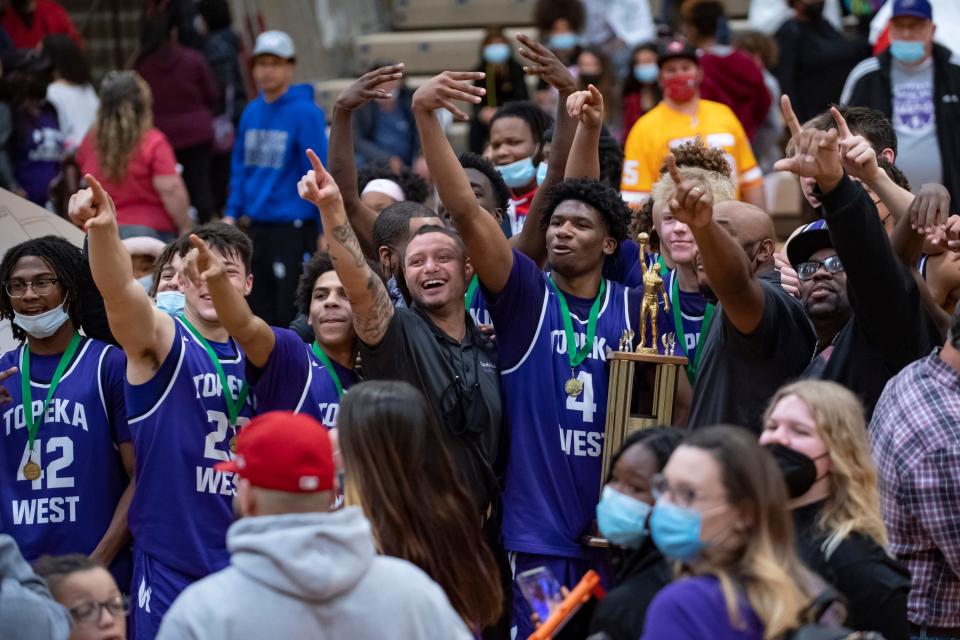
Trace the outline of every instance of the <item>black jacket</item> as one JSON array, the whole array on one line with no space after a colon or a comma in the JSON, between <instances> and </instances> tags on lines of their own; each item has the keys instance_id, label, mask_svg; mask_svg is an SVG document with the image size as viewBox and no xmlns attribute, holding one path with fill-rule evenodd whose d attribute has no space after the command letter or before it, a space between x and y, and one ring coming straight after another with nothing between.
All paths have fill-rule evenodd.
<instances>
[{"instance_id":1,"label":"black jacket","mask_svg":"<svg viewBox=\"0 0 960 640\"><path fill-rule=\"evenodd\" d=\"M864 406L868 422L887 381L907 365L930 353L944 339L923 303L916 280L894 254L874 205L864 189L845 175L838 186L830 193L820 194L832 244L844 267L847 279L847 290L853 316L834 339L834 350L825 366L815 373L808 369L805 375L835 381L857 394Z\"/></svg>"},{"instance_id":2,"label":"black jacket","mask_svg":"<svg viewBox=\"0 0 960 640\"><path fill-rule=\"evenodd\" d=\"M960 56L952 54L950 49L934 43L933 50L934 103L937 134L939 142L944 186L948 189L954 202L960 201ZM841 99L844 104L877 108L892 120L891 55L889 50L874 58L864 61L853 70L847 80Z\"/></svg>"},{"instance_id":3,"label":"black jacket","mask_svg":"<svg viewBox=\"0 0 960 640\"><path fill-rule=\"evenodd\" d=\"M617 586L610 591L605 598L597 603L590 625L590 635L604 631L611 640L635 640L642 636L646 612L655 595L672 580L672 574L669 564L648 536L641 547L626 557L617 574Z\"/></svg>"},{"instance_id":4,"label":"black jacket","mask_svg":"<svg viewBox=\"0 0 960 640\"><path fill-rule=\"evenodd\" d=\"M826 537L816 526L824 502L819 502L793 510L798 554L805 565L829 583L845 598L848 616L843 626L858 631L877 631L887 640L907 640L910 636L910 628L907 616L907 599L911 583L908 572L885 553L882 547L871 538L859 533L852 533L845 538L828 558L822 547Z\"/></svg>"}]
</instances>

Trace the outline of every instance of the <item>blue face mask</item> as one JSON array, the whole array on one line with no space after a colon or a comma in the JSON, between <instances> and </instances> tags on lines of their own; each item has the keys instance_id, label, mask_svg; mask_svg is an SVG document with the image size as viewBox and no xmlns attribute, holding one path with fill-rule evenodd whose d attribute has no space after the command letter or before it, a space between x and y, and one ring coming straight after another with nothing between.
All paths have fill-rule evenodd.
<instances>
[{"instance_id":1,"label":"blue face mask","mask_svg":"<svg viewBox=\"0 0 960 640\"><path fill-rule=\"evenodd\" d=\"M925 47L923 42L919 41L897 40L892 40L890 46L891 55L897 60L906 64L910 64L918 62L924 58L925 54Z\"/></svg>"},{"instance_id":2,"label":"blue face mask","mask_svg":"<svg viewBox=\"0 0 960 640\"><path fill-rule=\"evenodd\" d=\"M25 315L14 312L14 317L13 322L31 336L37 339L43 339L51 336L69 319L69 315L64 311L64 304L62 303L54 308L42 313L34 315Z\"/></svg>"},{"instance_id":3,"label":"blue face mask","mask_svg":"<svg viewBox=\"0 0 960 640\"><path fill-rule=\"evenodd\" d=\"M552 34L549 39L549 47L555 50L570 50L577 46L579 42L579 37L574 33L571 32Z\"/></svg>"},{"instance_id":4,"label":"blue face mask","mask_svg":"<svg viewBox=\"0 0 960 640\"><path fill-rule=\"evenodd\" d=\"M510 58L511 52L510 45L503 43L492 43L483 47L483 57L486 62L492 64L501 64L505 62Z\"/></svg>"},{"instance_id":5,"label":"blue face mask","mask_svg":"<svg viewBox=\"0 0 960 640\"><path fill-rule=\"evenodd\" d=\"M158 309L173 317L177 317L183 314L185 299L184 294L178 291L165 291L156 294L156 305Z\"/></svg>"},{"instance_id":6,"label":"blue face mask","mask_svg":"<svg viewBox=\"0 0 960 640\"><path fill-rule=\"evenodd\" d=\"M635 79L639 82L647 84L653 83L657 81L659 74L659 66L655 63L651 63L647 64L638 64L633 67L633 72Z\"/></svg>"},{"instance_id":7,"label":"blue face mask","mask_svg":"<svg viewBox=\"0 0 960 640\"><path fill-rule=\"evenodd\" d=\"M654 543L665 557L672 560L689 561L695 559L704 548L704 543L700 540L702 521L702 515L697 511L680 507L660 499L653 508L650 520L650 530Z\"/></svg>"},{"instance_id":8,"label":"blue face mask","mask_svg":"<svg viewBox=\"0 0 960 640\"><path fill-rule=\"evenodd\" d=\"M636 549L640 547L647 536L645 524L651 509L650 505L626 495L607 485L603 490L601 498L596 509L599 530L602 535L617 546Z\"/></svg>"},{"instance_id":9,"label":"blue face mask","mask_svg":"<svg viewBox=\"0 0 960 640\"><path fill-rule=\"evenodd\" d=\"M545 180L547 175L548 165L546 161L539 163L537 168L536 177L538 186L542 184Z\"/></svg>"},{"instance_id":10,"label":"blue face mask","mask_svg":"<svg viewBox=\"0 0 960 640\"><path fill-rule=\"evenodd\" d=\"M536 169L531 158L527 157L509 164L501 165L496 167L501 174L508 187L512 189L523 187L531 183L536 178Z\"/></svg>"}]
</instances>

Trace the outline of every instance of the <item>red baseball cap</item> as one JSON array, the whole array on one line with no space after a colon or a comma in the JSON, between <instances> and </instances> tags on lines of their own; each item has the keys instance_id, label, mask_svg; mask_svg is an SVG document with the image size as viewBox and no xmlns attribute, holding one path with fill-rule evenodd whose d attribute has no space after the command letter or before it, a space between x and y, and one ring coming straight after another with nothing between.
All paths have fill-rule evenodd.
<instances>
[{"instance_id":1,"label":"red baseball cap","mask_svg":"<svg viewBox=\"0 0 960 640\"><path fill-rule=\"evenodd\" d=\"M293 493L306 493L333 490L335 470L330 439L326 428L310 416L282 411L273 411L257 416L241 429L237 437L237 453L233 460L216 464L215 469L219 471L231 471L246 479L253 485L260 488Z\"/></svg>"}]
</instances>

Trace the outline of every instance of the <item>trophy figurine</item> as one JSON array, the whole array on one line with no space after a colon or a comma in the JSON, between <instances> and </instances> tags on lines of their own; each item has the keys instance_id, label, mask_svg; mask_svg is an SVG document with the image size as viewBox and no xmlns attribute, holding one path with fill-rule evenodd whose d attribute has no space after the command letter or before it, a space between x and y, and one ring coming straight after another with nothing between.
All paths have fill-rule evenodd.
<instances>
[{"instance_id":1,"label":"trophy figurine","mask_svg":"<svg viewBox=\"0 0 960 640\"><path fill-rule=\"evenodd\" d=\"M640 263L643 276L642 278L644 295L642 300L639 321L640 341L635 352L646 354L657 354L657 320L659 305L659 297L662 297L665 311L669 313L670 309L669 297L666 291L663 279L660 275L660 263L658 262L648 268L646 264L646 255L649 238L648 233L641 233L637 236L640 247ZM647 344L648 334L650 338L650 345ZM646 332L649 325L650 333Z\"/></svg>"}]
</instances>

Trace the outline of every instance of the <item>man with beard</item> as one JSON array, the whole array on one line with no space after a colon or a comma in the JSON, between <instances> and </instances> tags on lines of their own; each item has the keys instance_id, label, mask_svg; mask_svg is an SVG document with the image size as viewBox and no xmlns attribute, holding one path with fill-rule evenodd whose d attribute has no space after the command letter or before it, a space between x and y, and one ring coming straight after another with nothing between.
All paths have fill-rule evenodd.
<instances>
[{"instance_id":1,"label":"man with beard","mask_svg":"<svg viewBox=\"0 0 960 640\"><path fill-rule=\"evenodd\" d=\"M875 184L882 170L877 165L875 152L864 138L853 136L839 112L833 109L838 128L830 131L802 130L786 96L782 103L785 120L792 134L796 155L778 162L778 168L816 179L815 195L822 201L825 219L805 225L787 244L787 256L799 274L802 300L817 333L817 352L804 375L837 381L855 392L863 402L868 420L887 381L908 364L930 352L942 339L911 271L895 256L871 198L850 176L857 176L867 184Z\"/></svg>"},{"instance_id":2,"label":"man with beard","mask_svg":"<svg viewBox=\"0 0 960 640\"><path fill-rule=\"evenodd\" d=\"M478 204L468 180L432 111L452 107L450 100L478 101L484 90L473 85L479 74L446 72L421 85L414 97L414 110L425 156L452 222L460 232L480 281L497 334L504 404L510 438L504 497L503 538L515 576L541 566L549 567L560 583L572 588L588 569L600 567L599 555L580 541L590 532L599 493L607 394L607 350L617 344L637 318L642 291L630 290L601 276L605 258L616 253L626 235L629 211L616 192L594 180L571 179L551 188L542 214L541 233L545 233L549 276L532 260L510 246L493 217ZM513 617L517 637L527 637L533 630L530 620L531 611L515 583Z\"/></svg>"},{"instance_id":3,"label":"man with beard","mask_svg":"<svg viewBox=\"0 0 960 640\"><path fill-rule=\"evenodd\" d=\"M769 215L755 207L734 200L715 204L712 192L698 179L683 178L671 153L667 158L667 166L677 190L669 202L669 213L678 221L688 226L696 242L698 252L696 260L701 288L708 299L719 303L708 328L707 338L699 347L702 351L700 369L693 392L693 404L688 426L694 428L722 423L739 424L760 434L762 413L770 397L784 383L800 374L809 362L814 348L815 338L800 303L782 288L774 257L775 231Z\"/></svg>"}]
</instances>

